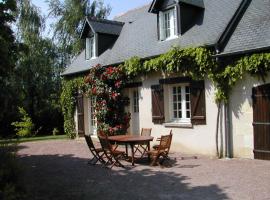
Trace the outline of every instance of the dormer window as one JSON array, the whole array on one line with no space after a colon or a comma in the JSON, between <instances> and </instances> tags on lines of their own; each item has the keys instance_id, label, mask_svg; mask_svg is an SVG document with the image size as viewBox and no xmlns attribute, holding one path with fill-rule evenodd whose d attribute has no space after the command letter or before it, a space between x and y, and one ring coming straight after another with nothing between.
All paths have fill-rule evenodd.
<instances>
[{"instance_id":1,"label":"dormer window","mask_svg":"<svg viewBox=\"0 0 270 200\"><path fill-rule=\"evenodd\" d=\"M94 37L86 38L86 52L85 57L86 55L86 60L88 60L96 57L95 51L96 53L95 46L95 37L93 36Z\"/></svg>"},{"instance_id":2,"label":"dormer window","mask_svg":"<svg viewBox=\"0 0 270 200\"><path fill-rule=\"evenodd\" d=\"M160 32L160 40L165 40L169 39L174 38L177 36L177 23L176 12L176 8L174 7L175 8L171 9L161 12L159 12Z\"/></svg>"}]
</instances>

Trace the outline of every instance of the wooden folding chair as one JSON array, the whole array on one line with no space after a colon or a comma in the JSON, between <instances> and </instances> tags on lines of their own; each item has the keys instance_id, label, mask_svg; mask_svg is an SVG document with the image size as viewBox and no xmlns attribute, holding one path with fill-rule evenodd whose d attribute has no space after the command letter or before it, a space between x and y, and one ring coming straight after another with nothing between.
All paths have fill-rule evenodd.
<instances>
[{"instance_id":1,"label":"wooden folding chair","mask_svg":"<svg viewBox=\"0 0 270 200\"><path fill-rule=\"evenodd\" d=\"M161 136L160 140L160 144L154 149L150 151L148 151L148 155L149 154L152 161L151 164L151 166L158 164L162 164L163 163L165 159L169 159L168 155L169 153L170 148L172 139L172 133L171 131L169 135ZM162 160L159 162L157 162L160 157L162 157Z\"/></svg>"},{"instance_id":2,"label":"wooden folding chair","mask_svg":"<svg viewBox=\"0 0 270 200\"><path fill-rule=\"evenodd\" d=\"M136 152L139 152L141 156L140 158L142 158L147 151L148 150L147 148L148 142L146 143L141 143L137 145L134 146L135 149L134 154L136 154ZM141 132L141 136L151 136L151 133L152 129L150 128L142 128Z\"/></svg>"},{"instance_id":3,"label":"wooden folding chair","mask_svg":"<svg viewBox=\"0 0 270 200\"><path fill-rule=\"evenodd\" d=\"M98 161L102 164L105 165L105 163L106 163L104 159L103 160L104 153L102 148L96 148L94 144L90 135L84 135L85 139L89 149L93 156L93 157L88 163L92 165L95 165Z\"/></svg>"},{"instance_id":4,"label":"wooden folding chair","mask_svg":"<svg viewBox=\"0 0 270 200\"><path fill-rule=\"evenodd\" d=\"M153 149L157 149L159 145L153 145L152 149L153 147ZM162 138L157 138L156 141L160 142L160 139ZM172 131L171 129L169 134L172 135Z\"/></svg>"},{"instance_id":5,"label":"wooden folding chair","mask_svg":"<svg viewBox=\"0 0 270 200\"><path fill-rule=\"evenodd\" d=\"M108 160L105 164L106 165L111 165L110 169L111 168L114 166L123 167L124 169L124 167L119 160L125 158L125 152L123 151L116 150L111 144L109 140L107 135L100 135L99 133L98 137L103 150L104 154Z\"/></svg>"}]
</instances>

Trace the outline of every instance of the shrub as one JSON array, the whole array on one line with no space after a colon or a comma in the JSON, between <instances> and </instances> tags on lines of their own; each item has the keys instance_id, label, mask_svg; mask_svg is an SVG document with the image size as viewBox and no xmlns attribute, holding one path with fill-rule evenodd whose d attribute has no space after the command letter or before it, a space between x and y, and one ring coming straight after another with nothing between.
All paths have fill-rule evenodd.
<instances>
[{"instance_id":1,"label":"shrub","mask_svg":"<svg viewBox=\"0 0 270 200\"><path fill-rule=\"evenodd\" d=\"M0 144L0 199L7 200L21 200L26 199L25 188L24 189L23 184L21 181L21 173L22 171L18 164L16 160L16 156L14 152L11 151L17 147L14 145L11 146Z\"/></svg>"},{"instance_id":2,"label":"shrub","mask_svg":"<svg viewBox=\"0 0 270 200\"><path fill-rule=\"evenodd\" d=\"M16 135L20 137L28 137L33 135L34 124L33 123L31 118L28 114L24 109L25 108L19 107L18 109L21 116L21 121L13 122L12 125L13 126L15 127Z\"/></svg>"},{"instance_id":3,"label":"shrub","mask_svg":"<svg viewBox=\"0 0 270 200\"><path fill-rule=\"evenodd\" d=\"M53 132L53 136L59 135L60 133L60 131L56 128L54 128L52 134Z\"/></svg>"}]
</instances>

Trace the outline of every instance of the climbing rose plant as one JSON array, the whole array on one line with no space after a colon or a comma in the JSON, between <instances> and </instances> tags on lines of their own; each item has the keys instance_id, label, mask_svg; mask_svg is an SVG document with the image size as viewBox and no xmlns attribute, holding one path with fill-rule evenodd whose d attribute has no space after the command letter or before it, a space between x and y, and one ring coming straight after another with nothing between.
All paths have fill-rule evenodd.
<instances>
[{"instance_id":1,"label":"climbing rose plant","mask_svg":"<svg viewBox=\"0 0 270 200\"><path fill-rule=\"evenodd\" d=\"M95 116L97 120L97 125L98 133L102 134L113 135L118 135L125 134L129 127L130 117L130 113L125 112L125 106L128 106L129 102L128 97L124 97L123 92L124 87L127 81L127 77L120 67L105 67L98 65L91 69L89 75L85 77L85 84L86 94L91 97L95 97L96 101L94 106L95 110Z\"/></svg>"}]
</instances>

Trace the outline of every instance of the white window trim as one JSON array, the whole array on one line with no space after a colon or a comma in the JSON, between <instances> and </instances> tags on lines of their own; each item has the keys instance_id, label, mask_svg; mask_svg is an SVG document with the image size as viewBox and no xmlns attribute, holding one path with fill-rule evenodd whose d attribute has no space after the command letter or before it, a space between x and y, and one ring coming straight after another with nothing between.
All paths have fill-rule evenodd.
<instances>
[{"instance_id":1,"label":"white window trim","mask_svg":"<svg viewBox=\"0 0 270 200\"><path fill-rule=\"evenodd\" d=\"M88 102L89 102L88 109L88 113L89 129L89 134L92 136L97 136L97 124L94 126L92 126L92 108L91 110L92 106L92 99L90 99L94 97L89 97Z\"/></svg>"},{"instance_id":2,"label":"white window trim","mask_svg":"<svg viewBox=\"0 0 270 200\"><path fill-rule=\"evenodd\" d=\"M85 56L86 60L90 60L98 58L96 56L96 47L97 49L96 40L96 34L94 34L94 36L86 38L85 50L86 52L85 51ZM90 44L90 40L93 40L93 45L92 43L93 47L93 54L91 58L90 51L90 46L86 45L88 44L88 40ZM87 50L88 52L89 55L87 57Z\"/></svg>"},{"instance_id":3,"label":"white window trim","mask_svg":"<svg viewBox=\"0 0 270 200\"><path fill-rule=\"evenodd\" d=\"M160 41L166 41L178 38L178 32L177 34L178 27L177 10L176 6L174 6L174 7L162 12L163 11L159 12L159 27ZM174 12L175 19L174 17L173 19L173 15L170 15L171 19L170 20L170 37L166 37L164 25L164 15L170 12ZM175 28L172 28L173 27Z\"/></svg>"},{"instance_id":4,"label":"white window trim","mask_svg":"<svg viewBox=\"0 0 270 200\"><path fill-rule=\"evenodd\" d=\"M182 111L182 116L185 116L186 114L186 96L185 87L187 86L191 86L187 83L184 83L180 84L173 84L168 87L169 91L169 112L169 116L170 120L166 123L164 124L165 126L178 127L176 126L192 127L191 118L187 118L185 117L181 119L175 119L173 116L173 87L181 86ZM190 104L190 112L191 110L191 102Z\"/></svg>"},{"instance_id":5,"label":"white window trim","mask_svg":"<svg viewBox=\"0 0 270 200\"><path fill-rule=\"evenodd\" d=\"M133 103L132 108L133 106L132 110L133 108L133 113L139 113L140 108L139 107L139 101L140 97L139 96L139 92L138 87L136 90L135 88L132 92L132 98L133 100L132 101Z\"/></svg>"}]
</instances>

